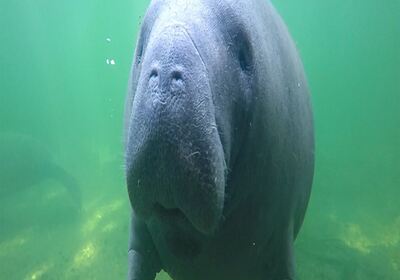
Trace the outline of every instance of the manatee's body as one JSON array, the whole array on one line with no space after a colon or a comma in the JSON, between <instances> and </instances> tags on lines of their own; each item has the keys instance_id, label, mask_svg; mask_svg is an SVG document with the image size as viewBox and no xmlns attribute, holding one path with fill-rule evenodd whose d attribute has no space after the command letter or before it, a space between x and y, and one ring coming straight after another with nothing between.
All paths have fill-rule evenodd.
<instances>
[{"instance_id":1,"label":"manatee's body","mask_svg":"<svg viewBox=\"0 0 400 280\"><path fill-rule=\"evenodd\" d=\"M269 2L261 0L153 0L144 19L136 51L126 107L126 164L128 191L132 206L132 230L129 248L129 279L142 280L154 279L156 272L165 269L174 280L273 280L294 279L293 243L303 221L311 189L314 161L314 145L312 115L309 95L301 61L284 23Z\"/></svg>"},{"instance_id":2,"label":"manatee's body","mask_svg":"<svg viewBox=\"0 0 400 280\"><path fill-rule=\"evenodd\" d=\"M0 134L0 199L27 189L37 185L47 179L55 180L65 187L77 207L81 206L81 196L79 187L74 177L53 161L51 155L45 147L40 142L29 136L20 134L10 133Z\"/></svg>"}]
</instances>

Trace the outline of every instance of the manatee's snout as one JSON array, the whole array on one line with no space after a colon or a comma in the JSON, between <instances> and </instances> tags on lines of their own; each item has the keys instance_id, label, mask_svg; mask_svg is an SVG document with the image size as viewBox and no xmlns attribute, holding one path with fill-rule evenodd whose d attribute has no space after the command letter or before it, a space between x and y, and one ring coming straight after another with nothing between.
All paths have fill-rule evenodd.
<instances>
[{"instance_id":1,"label":"manatee's snout","mask_svg":"<svg viewBox=\"0 0 400 280\"><path fill-rule=\"evenodd\" d=\"M184 27L176 25L166 27L153 30L143 51L140 68L140 75L134 95L128 126L126 153L127 180L130 200L133 208L137 215L146 220L154 218L169 219L180 215L168 215L172 213L180 213L199 231L206 234L214 232L221 219L224 202L226 165L223 150L216 123L213 100L206 67L193 40Z\"/></svg>"}]
</instances>

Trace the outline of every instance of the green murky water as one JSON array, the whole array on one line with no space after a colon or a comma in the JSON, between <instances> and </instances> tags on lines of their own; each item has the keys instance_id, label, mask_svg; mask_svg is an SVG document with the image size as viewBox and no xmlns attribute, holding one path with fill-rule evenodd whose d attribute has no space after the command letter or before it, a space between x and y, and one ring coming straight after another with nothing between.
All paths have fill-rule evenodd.
<instances>
[{"instance_id":1,"label":"green murky water","mask_svg":"<svg viewBox=\"0 0 400 280\"><path fill-rule=\"evenodd\" d=\"M127 271L126 254L127 248L129 205L124 185L122 144L123 104L132 54L141 17L149 1L78 1L22 0L0 2L0 151L4 157L0 159L0 190L0 279L124 279ZM299 280L326 279L400 279L400 0L374 1L315 1L274 0L275 5L287 23L301 53L308 77L313 99L317 141L315 183L305 223L296 243ZM156 279L169 279L164 273Z\"/></svg>"}]
</instances>

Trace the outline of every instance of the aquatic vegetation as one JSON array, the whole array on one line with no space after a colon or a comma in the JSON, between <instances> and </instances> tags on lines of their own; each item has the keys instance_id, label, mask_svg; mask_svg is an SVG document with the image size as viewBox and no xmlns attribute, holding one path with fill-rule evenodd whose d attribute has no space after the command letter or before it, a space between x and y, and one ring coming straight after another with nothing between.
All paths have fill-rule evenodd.
<instances>
[{"instance_id":1,"label":"aquatic vegetation","mask_svg":"<svg viewBox=\"0 0 400 280\"><path fill-rule=\"evenodd\" d=\"M298 253L297 258L298 263L300 280L320 279L329 280L344 279L367 280L374 280L378 279L393 280L399 279L400 273L398 268L399 260L400 245L398 242L399 234L399 228L398 219L393 223L385 223L382 221L370 219L370 223L357 223L354 221L344 222L344 219L339 219L336 214L331 213L327 215L325 219L321 219L317 227L310 228L306 229L305 234L300 236L300 240L297 244ZM315 232L318 232L320 236L314 236ZM307 235L313 232L313 235Z\"/></svg>"},{"instance_id":2,"label":"aquatic vegetation","mask_svg":"<svg viewBox=\"0 0 400 280\"><path fill-rule=\"evenodd\" d=\"M2 241L0 239L0 257L6 256L12 252L14 252L19 248L24 246L28 242L30 237L27 233L24 233L11 238L10 240L6 240Z\"/></svg>"},{"instance_id":3,"label":"aquatic vegetation","mask_svg":"<svg viewBox=\"0 0 400 280\"><path fill-rule=\"evenodd\" d=\"M92 262L95 257L97 253L97 250L92 242L88 242L90 243L85 244L76 254L74 257L74 262L73 260L74 266L78 267L84 265L88 265Z\"/></svg>"},{"instance_id":4,"label":"aquatic vegetation","mask_svg":"<svg viewBox=\"0 0 400 280\"><path fill-rule=\"evenodd\" d=\"M90 213L90 217L88 217L82 227L82 231L85 235L89 235L100 226L100 224L104 223L104 220L109 220L112 215L117 211L121 209L124 204L123 200L119 199L111 202L105 205L95 209L90 212L90 208L86 211ZM111 223L108 223L106 226L108 226L108 230L112 229L112 228L116 226ZM103 230L105 226L103 225Z\"/></svg>"},{"instance_id":5,"label":"aquatic vegetation","mask_svg":"<svg viewBox=\"0 0 400 280\"><path fill-rule=\"evenodd\" d=\"M345 231L342 235L341 238L348 247L353 248L365 254L370 253L371 249L369 248L373 245L374 245L372 241L366 237L364 233L362 231L360 225L354 224L349 224L345 226Z\"/></svg>"},{"instance_id":6,"label":"aquatic vegetation","mask_svg":"<svg viewBox=\"0 0 400 280\"><path fill-rule=\"evenodd\" d=\"M34 269L33 272L29 273L27 277L24 279L29 280L37 280L42 278L53 266L51 263L49 264L44 264L40 266L39 267Z\"/></svg>"}]
</instances>

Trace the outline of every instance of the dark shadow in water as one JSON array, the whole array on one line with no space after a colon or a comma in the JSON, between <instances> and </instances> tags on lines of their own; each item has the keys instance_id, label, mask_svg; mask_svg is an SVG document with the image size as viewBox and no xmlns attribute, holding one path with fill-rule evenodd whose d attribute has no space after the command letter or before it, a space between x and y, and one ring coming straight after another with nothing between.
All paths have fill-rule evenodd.
<instances>
[{"instance_id":1,"label":"dark shadow in water","mask_svg":"<svg viewBox=\"0 0 400 280\"><path fill-rule=\"evenodd\" d=\"M25 228L38 227L42 226L46 228L52 225L61 225L70 222L76 221L82 208L81 190L76 179L62 167L54 161L52 156L44 144L29 136L15 133L2 133L0 136L0 221L2 225L0 228L0 238L5 238L16 233Z\"/></svg>"},{"instance_id":2,"label":"dark shadow in water","mask_svg":"<svg viewBox=\"0 0 400 280\"><path fill-rule=\"evenodd\" d=\"M27 135L12 133L0 134L0 199L1 199L32 187L39 186L44 180L51 179L56 181L65 188L78 208L81 208L81 191L75 178L63 168L53 160L52 156L45 146L35 139Z\"/></svg>"}]
</instances>

